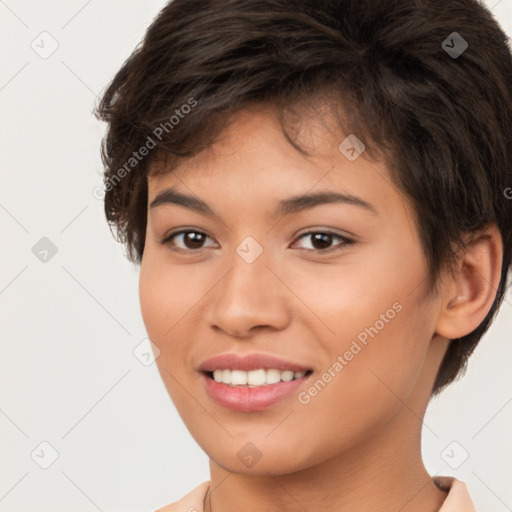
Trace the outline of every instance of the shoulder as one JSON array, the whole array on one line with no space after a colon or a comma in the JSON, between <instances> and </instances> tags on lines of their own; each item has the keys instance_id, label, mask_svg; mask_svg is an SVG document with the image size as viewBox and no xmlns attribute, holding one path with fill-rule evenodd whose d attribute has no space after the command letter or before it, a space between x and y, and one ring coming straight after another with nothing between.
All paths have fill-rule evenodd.
<instances>
[{"instance_id":1,"label":"shoulder","mask_svg":"<svg viewBox=\"0 0 512 512\"><path fill-rule=\"evenodd\" d=\"M209 486L209 481L204 481L176 502L171 503L155 511L156 512L203 512L203 501Z\"/></svg>"}]
</instances>

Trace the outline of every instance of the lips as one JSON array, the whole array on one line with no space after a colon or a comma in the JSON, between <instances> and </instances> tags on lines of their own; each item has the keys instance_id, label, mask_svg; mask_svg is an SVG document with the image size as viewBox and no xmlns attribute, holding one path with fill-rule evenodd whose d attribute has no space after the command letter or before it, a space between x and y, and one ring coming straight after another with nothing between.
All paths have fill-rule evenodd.
<instances>
[{"instance_id":1,"label":"lips","mask_svg":"<svg viewBox=\"0 0 512 512\"><path fill-rule=\"evenodd\" d=\"M249 371L260 369L275 369L283 371L303 372L312 371L312 367L267 354L257 353L242 355L234 353L225 353L210 358L202 362L199 366L199 371L208 373L218 369L225 369Z\"/></svg>"},{"instance_id":2,"label":"lips","mask_svg":"<svg viewBox=\"0 0 512 512\"><path fill-rule=\"evenodd\" d=\"M201 376L202 383L207 394L210 398L223 408L241 412L258 412L277 405L281 402L292 399L312 376L308 373L303 377L286 382L282 382L257 387L237 386L232 386L217 382L203 373Z\"/></svg>"},{"instance_id":3,"label":"lips","mask_svg":"<svg viewBox=\"0 0 512 512\"><path fill-rule=\"evenodd\" d=\"M210 358L202 362L198 369L202 374L201 381L209 397L224 408L242 412L257 412L276 405L280 402L293 399L293 395L299 391L311 377L314 369L303 364L266 354L256 353L243 355L232 353L225 353ZM248 385L231 385L216 381L212 377L213 370L240 370L249 372L261 369L269 371L278 370L289 373L301 372L303 375L291 380L252 387Z\"/></svg>"}]
</instances>

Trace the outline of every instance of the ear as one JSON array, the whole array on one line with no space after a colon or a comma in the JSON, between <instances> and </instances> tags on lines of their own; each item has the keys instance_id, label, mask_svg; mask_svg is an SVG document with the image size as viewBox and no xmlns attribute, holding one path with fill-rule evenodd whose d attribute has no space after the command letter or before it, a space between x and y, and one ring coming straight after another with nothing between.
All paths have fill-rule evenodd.
<instances>
[{"instance_id":1,"label":"ear","mask_svg":"<svg viewBox=\"0 0 512 512\"><path fill-rule=\"evenodd\" d=\"M501 235L496 225L492 224L483 230L469 234L466 238L467 245L459 251L457 263L452 276L447 270L443 278L441 288L441 308L436 327L436 333L449 339L459 338L470 333L481 323L489 311L494 301L500 281L503 253L503 244Z\"/></svg>"}]
</instances>

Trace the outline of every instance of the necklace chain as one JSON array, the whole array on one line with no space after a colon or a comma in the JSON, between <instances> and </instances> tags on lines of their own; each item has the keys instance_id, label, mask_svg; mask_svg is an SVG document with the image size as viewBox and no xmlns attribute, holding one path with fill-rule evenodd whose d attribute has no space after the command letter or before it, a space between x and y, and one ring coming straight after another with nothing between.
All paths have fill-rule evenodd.
<instances>
[{"instance_id":1,"label":"necklace chain","mask_svg":"<svg viewBox=\"0 0 512 512\"><path fill-rule=\"evenodd\" d=\"M205 496L203 502L203 512L206 512L206 502L207 498L210 494L210 486L208 486L207 493L206 491ZM210 512L211 512L211 501L210 503Z\"/></svg>"}]
</instances>

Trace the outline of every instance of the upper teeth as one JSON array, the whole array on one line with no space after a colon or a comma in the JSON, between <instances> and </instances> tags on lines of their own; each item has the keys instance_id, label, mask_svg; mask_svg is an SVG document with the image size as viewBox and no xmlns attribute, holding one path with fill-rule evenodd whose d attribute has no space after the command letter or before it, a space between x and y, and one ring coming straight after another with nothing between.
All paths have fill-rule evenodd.
<instances>
[{"instance_id":1,"label":"upper teeth","mask_svg":"<svg viewBox=\"0 0 512 512\"><path fill-rule=\"evenodd\" d=\"M287 382L304 376L306 372L283 371L276 369L258 369L250 371L223 369L213 370L213 376L215 381L231 385L240 385L259 386L276 383L283 381Z\"/></svg>"}]
</instances>

